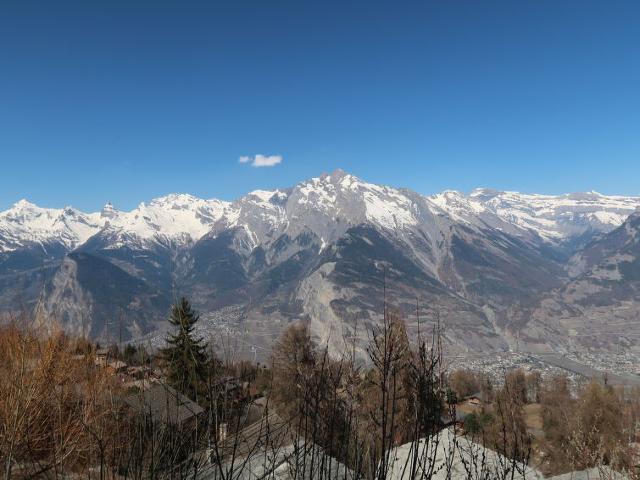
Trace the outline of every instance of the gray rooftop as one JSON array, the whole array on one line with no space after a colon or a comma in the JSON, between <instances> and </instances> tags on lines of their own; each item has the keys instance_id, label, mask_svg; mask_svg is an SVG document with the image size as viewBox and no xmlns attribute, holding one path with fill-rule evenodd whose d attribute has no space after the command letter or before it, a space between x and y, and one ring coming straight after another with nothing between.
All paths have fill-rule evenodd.
<instances>
[{"instance_id":1,"label":"gray rooftop","mask_svg":"<svg viewBox=\"0 0 640 480\"><path fill-rule=\"evenodd\" d=\"M147 389L128 396L124 398L124 402L139 413L150 415L153 420L171 424L181 424L188 420L196 417L205 411L204 409L188 398L167 385L156 383Z\"/></svg>"}]
</instances>

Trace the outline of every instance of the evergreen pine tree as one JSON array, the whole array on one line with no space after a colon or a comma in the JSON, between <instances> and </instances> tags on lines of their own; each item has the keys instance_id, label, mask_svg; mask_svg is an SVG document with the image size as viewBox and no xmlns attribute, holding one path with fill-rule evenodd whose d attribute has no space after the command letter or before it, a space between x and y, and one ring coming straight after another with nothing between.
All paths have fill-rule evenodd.
<instances>
[{"instance_id":1,"label":"evergreen pine tree","mask_svg":"<svg viewBox=\"0 0 640 480\"><path fill-rule=\"evenodd\" d=\"M208 361L206 351L206 346L202 338L195 337L194 329L199 317L193 309L187 299L183 297L178 304L173 305L169 321L174 328L174 333L169 334L166 339L167 347L162 350L162 357L167 373L168 383L182 393L195 401L199 385L204 380Z\"/></svg>"}]
</instances>

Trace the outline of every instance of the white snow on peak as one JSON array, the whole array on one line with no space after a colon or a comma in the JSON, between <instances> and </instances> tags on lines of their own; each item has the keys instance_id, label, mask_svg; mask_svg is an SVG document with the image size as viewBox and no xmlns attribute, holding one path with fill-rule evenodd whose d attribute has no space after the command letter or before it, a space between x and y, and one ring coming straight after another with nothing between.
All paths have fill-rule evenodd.
<instances>
[{"instance_id":1,"label":"white snow on peak","mask_svg":"<svg viewBox=\"0 0 640 480\"><path fill-rule=\"evenodd\" d=\"M230 203L217 200L204 200L187 194L172 194L152 200L147 204L143 202L136 208L130 211L119 211L108 202L99 213L84 213L70 207L62 209L49 209L39 207L25 200L21 200L8 210L0 213L0 251L11 251L34 244L60 243L70 251L104 229L122 238L134 238L140 241L170 240L187 241L195 241L208 232L217 221L221 219L229 208Z\"/></svg>"},{"instance_id":2,"label":"white snow on peak","mask_svg":"<svg viewBox=\"0 0 640 480\"><path fill-rule=\"evenodd\" d=\"M0 213L0 251L11 251L31 245L40 245L44 247L52 241L58 242L67 248L73 248L86 240L101 228L100 214L86 214L67 206L62 209L52 209L42 208L25 200L20 200L9 209Z\"/></svg>"},{"instance_id":3,"label":"white snow on peak","mask_svg":"<svg viewBox=\"0 0 640 480\"><path fill-rule=\"evenodd\" d=\"M470 200L492 212L508 222L525 229L534 230L545 240L558 241L581 234L591 229L605 232L621 225L640 203L640 197L608 196L594 191L556 195L527 194L516 192L485 189L475 189L469 196Z\"/></svg>"},{"instance_id":4,"label":"white snow on peak","mask_svg":"<svg viewBox=\"0 0 640 480\"><path fill-rule=\"evenodd\" d=\"M36 205L23 198L24 199L21 199L13 205L13 210L21 210L25 209L38 208Z\"/></svg>"},{"instance_id":5,"label":"white snow on peak","mask_svg":"<svg viewBox=\"0 0 640 480\"><path fill-rule=\"evenodd\" d=\"M133 236L143 241L165 239L181 241L196 241L208 232L218 220L222 218L229 207L229 203L218 200L205 200L186 194L170 194L165 196L154 199L147 204L143 202L136 208L128 212L120 212L109 221L109 228L113 231L118 231L129 236Z\"/></svg>"},{"instance_id":6,"label":"white snow on peak","mask_svg":"<svg viewBox=\"0 0 640 480\"><path fill-rule=\"evenodd\" d=\"M487 210L481 203L475 202L468 198L461 192L453 190L446 190L442 193L429 196L428 200L433 204L452 216L458 221L471 222L480 214Z\"/></svg>"},{"instance_id":7,"label":"white snow on peak","mask_svg":"<svg viewBox=\"0 0 640 480\"><path fill-rule=\"evenodd\" d=\"M108 220L109 219L115 218L119 213L115 208L111 202L107 202L102 209L100 213L101 217Z\"/></svg>"},{"instance_id":8,"label":"white snow on peak","mask_svg":"<svg viewBox=\"0 0 640 480\"><path fill-rule=\"evenodd\" d=\"M336 187L330 180L329 176L324 175L320 177L315 177L308 180L297 185L294 191L294 195L298 204L303 205L309 208L318 210L326 214L330 214L331 212L335 211L337 198L336 191Z\"/></svg>"},{"instance_id":9,"label":"white snow on peak","mask_svg":"<svg viewBox=\"0 0 640 480\"><path fill-rule=\"evenodd\" d=\"M419 228L433 237L445 224L460 223L496 228L518 235L536 233L544 240L558 242L592 230L606 232L618 226L640 206L640 197L609 196L594 192L551 195L528 194L479 188L466 195L458 191L448 190L435 195L423 196L410 191L366 182L340 169L302 182L288 190L256 190L233 202L203 199L187 194L169 194L139 205L131 211L120 211L108 202L99 213L87 213L68 207L61 209L42 208L22 199L0 215L0 252L14 250L31 245L58 242L68 249L75 248L102 230L116 238L116 246L122 242L177 242L186 243L196 241L209 232L237 226L245 229L255 245L273 240L283 233L294 235L304 229L313 231L326 243L350 225L367 223L394 230Z\"/></svg>"},{"instance_id":10,"label":"white snow on peak","mask_svg":"<svg viewBox=\"0 0 640 480\"><path fill-rule=\"evenodd\" d=\"M418 224L418 221L414 214L413 202L407 197L394 188L380 186L372 184L361 184L360 187L366 206L367 218L372 221L390 229L401 228Z\"/></svg>"},{"instance_id":11,"label":"white snow on peak","mask_svg":"<svg viewBox=\"0 0 640 480\"><path fill-rule=\"evenodd\" d=\"M326 174L301 183L295 189L295 197L298 204L319 211L328 216L352 218L352 224L366 221L386 228L393 229L417 224L412 200L395 188L368 183L354 176L337 169L330 175Z\"/></svg>"},{"instance_id":12,"label":"white snow on peak","mask_svg":"<svg viewBox=\"0 0 640 480\"><path fill-rule=\"evenodd\" d=\"M239 226L245 229L255 246L262 242L266 237L282 228L286 223L286 218L285 205L288 196L286 192L279 190L268 191L266 190L255 190L231 204L225 213L224 222L227 226Z\"/></svg>"},{"instance_id":13,"label":"white snow on peak","mask_svg":"<svg viewBox=\"0 0 640 480\"><path fill-rule=\"evenodd\" d=\"M269 202L273 196L278 192L275 191L259 190L255 190L251 192L250 191L249 195L257 198L262 202Z\"/></svg>"}]
</instances>

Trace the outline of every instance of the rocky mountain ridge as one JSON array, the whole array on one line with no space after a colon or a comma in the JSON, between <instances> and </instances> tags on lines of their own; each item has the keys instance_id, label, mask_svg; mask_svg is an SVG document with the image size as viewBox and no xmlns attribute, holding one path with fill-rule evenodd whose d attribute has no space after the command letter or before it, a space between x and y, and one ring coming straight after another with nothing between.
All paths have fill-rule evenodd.
<instances>
[{"instance_id":1,"label":"rocky mountain ridge","mask_svg":"<svg viewBox=\"0 0 640 480\"><path fill-rule=\"evenodd\" d=\"M513 336L529 324L524 314L545 295L562 287L597 257L592 243L614 233L640 204L640 197L605 196L594 192L553 196L477 189L467 195L452 190L428 197L409 190L371 184L341 171L306 180L289 189L252 192L236 201L206 200L183 194L166 195L125 213L107 204L101 212L84 213L72 208L44 209L22 200L0 215L0 310L37 307L69 330L99 338L113 336L115 322L121 337L137 338L158 328L172 299L181 293L191 296L199 309L212 316L228 306L239 306L242 314L230 329L253 348L268 346L271 338L291 321L308 320L316 337L338 350L345 335L361 335L356 330L376 321L383 293L408 316L414 316L416 300L425 308L423 321L432 321L437 313L447 324L447 338L452 347L470 351L513 348ZM418 318L411 318L409 327L418 330Z\"/></svg>"},{"instance_id":2,"label":"rocky mountain ridge","mask_svg":"<svg viewBox=\"0 0 640 480\"><path fill-rule=\"evenodd\" d=\"M201 199L187 194L170 194L140 205L131 211L120 211L108 202L101 212L84 213L72 207L57 209L42 208L22 199L8 210L0 213L0 252L15 251L31 243L45 244L59 242L71 250L102 230L106 229L143 240L164 238L196 241L208 232L242 225L254 233L254 241L259 242L288 224L305 219L307 211L331 221L324 231L329 236L339 230L340 216L349 224L372 223L382 228L395 229L421 224L424 228L430 219L423 214L444 214L459 222L475 224L485 222L495 228L506 228L511 233L533 232L549 242L561 242L577 237L589 231L606 232L620 225L640 204L640 197L608 196L593 192L551 196L477 189L466 195L452 190L427 197L408 190L370 184L340 170L332 174L310 179L286 190L256 190L234 202ZM321 225L314 225L322 234Z\"/></svg>"}]
</instances>

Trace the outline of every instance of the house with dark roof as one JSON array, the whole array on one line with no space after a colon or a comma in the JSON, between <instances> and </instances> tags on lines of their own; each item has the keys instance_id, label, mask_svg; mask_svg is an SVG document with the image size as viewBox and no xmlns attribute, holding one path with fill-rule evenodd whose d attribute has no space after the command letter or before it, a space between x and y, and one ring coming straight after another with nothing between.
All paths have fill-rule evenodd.
<instances>
[{"instance_id":1,"label":"house with dark roof","mask_svg":"<svg viewBox=\"0 0 640 480\"><path fill-rule=\"evenodd\" d=\"M135 412L145 416L152 421L172 425L183 426L187 424L194 424L201 420L206 411L199 405L171 387L165 384L154 382L147 387L127 396L123 400L125 404Z\"/></svg>"}]
</instances>

